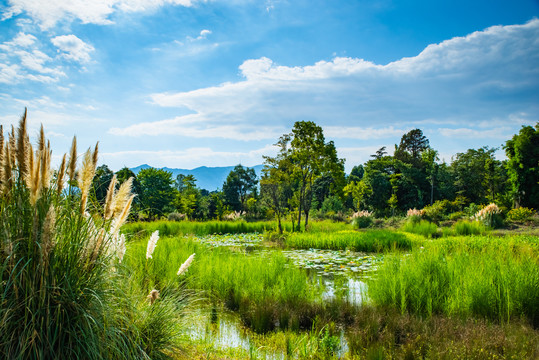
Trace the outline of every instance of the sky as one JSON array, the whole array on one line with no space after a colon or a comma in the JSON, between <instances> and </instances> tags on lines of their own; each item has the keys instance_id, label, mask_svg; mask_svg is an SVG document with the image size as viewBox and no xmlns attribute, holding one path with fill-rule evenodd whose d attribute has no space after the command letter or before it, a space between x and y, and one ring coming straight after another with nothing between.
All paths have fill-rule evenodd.
<instances>
[{"instance_id":1,"label":"sky","mask_svg":"<svg viewBox=\"0 0 539 360\"><path fill-rule=\"evenodd\" d=\"M391 152L404 133L416 128L421 129L443 161L449 162L456 153L485 146L500 148L496 156L504 158L502 145L525 125L535 125L539 120L539 0L455 0L451 1L413 0L97 0L0 0L0 121L6 134L27 107L30 133L35 138L42 123L51 142L55 162L68 150L75 134L80 152L100 141L100 162L114 170L144 164L159 167L192 169L201 166L257 165L263 163L263 155L275 155L277 138L291 130L295 121L313 121L323 128L326 141L334 141L340 158L346 158L346 170L365 162L383 145Z\"/></svg>"}]
</instances>

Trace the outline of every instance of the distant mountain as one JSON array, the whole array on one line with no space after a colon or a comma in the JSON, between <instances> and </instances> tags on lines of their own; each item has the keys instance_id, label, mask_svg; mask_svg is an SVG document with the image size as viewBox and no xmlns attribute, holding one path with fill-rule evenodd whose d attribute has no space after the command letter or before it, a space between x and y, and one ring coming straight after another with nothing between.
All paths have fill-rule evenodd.
<instances>
[{"instance_id":1,"label":"distant mountain","mask_svg":"<svg viewBox=\"0 0 539 360\"><path fill-rule=\"evenodd\" d=\"M191 170L185 169L177 169L165 167L159 168L172 173L174 180L179 174L188 175L194 175L197 187L211 191L221 189L229 173L233 170L235 166L219 167L209 167L203 166ZM136 174L143 169L150 168L151 166L144 164L130 169ZM260 180L261 171L264 165L257 165L252 167Z\"/></svg>"}]
</instances>

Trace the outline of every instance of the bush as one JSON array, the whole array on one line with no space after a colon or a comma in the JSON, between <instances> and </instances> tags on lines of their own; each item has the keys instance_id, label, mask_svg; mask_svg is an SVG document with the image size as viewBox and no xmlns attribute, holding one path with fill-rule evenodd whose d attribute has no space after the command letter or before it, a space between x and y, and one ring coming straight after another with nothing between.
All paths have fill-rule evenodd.
<instances>
[{"instance_id":1,"label":"bush","mask_svg":"<svg viewBox=\"0 0 539 360\"><path fill-rule=\"evenodd\" d=\"M169 222L170 221L181 221L186 219L186 215L184 214L179 213L175 212L173 212L169 214L167 218Z\"/></svg>"},{"instance_id":2,"label":"bush","mask_svg":"<svg viewBox=\"0 0 539 360\"><path fill-rule=\"evenodd\" d=\"M435 222L439 222L445 219L447 215L451 212L452 208L452 203L448 200L438 200L431 205L427 206L423 209L424 213L424 217L430 220Z\"/></svg>"},{"instance_id":3,"label":"bush","mask_svg":"<svg viewBox=\"0 0 539 360\"><path fill-rule=\"evenodd\" d=\"M512 209L508 212L507 217L508 220L515 221L522 221L532 217L535 213L536 212L532 209L525 207L519 207L521 208Z\"/></svg>"},{"instance_id":4,"label":"bush","mask_svg":"<svg viewBox=\"0 0 539 360\"><path fill-rule=\"evenodd\" d=\"M364 211L359 211L353 214L352 215L352 222L354 226L361 229L369 227L373 225L373 219L372 212L366 211L368 210L362 210Z\"/></svg>"}]
</instances>

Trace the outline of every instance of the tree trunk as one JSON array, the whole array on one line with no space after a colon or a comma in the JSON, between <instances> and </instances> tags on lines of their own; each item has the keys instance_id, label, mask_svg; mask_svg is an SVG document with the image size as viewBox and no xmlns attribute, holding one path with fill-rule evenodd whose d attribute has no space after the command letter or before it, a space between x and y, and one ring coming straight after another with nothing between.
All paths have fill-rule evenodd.
<instances>
[{"instance_id":1,"label":"tree trunk","mask_svg":"<svg viewBox=\"0 0 539 360\"><path fill-rule=\"evenodd\" d=\"M281 218L280 214L276 217L278 217L278 222L279 234L283 234L283 231L281 223Z\"/></svg>"},{"instance_id":2,"label":"tree trunk","mask_svg":"<svg viewBox=\"0 0 539 360\"><path fill-rule=\"evenodd\" d=\"M307 210L305 213L305 229L307 232L308 221L309 217L309 213Z\"/></svg>"}]
</instances>

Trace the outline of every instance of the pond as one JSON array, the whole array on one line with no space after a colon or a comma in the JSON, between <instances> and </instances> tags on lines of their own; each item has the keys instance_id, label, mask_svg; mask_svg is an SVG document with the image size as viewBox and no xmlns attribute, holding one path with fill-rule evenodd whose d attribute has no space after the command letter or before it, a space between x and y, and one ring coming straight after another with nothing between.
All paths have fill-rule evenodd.
<instances>
[{"instance_id":1,"label":"pond","mask_svg":"<svg viewBox=\"0 0 539 360\"><path fill-rule=\"evenodd\" d=\"M290 260L291 265L304 269L311 276L317 278L324 288L322 299L328 301L338 297L358 305L366 300L367 280L383 259L383 255L338 250L300 249L282 250L264 245L262 234L226 234L224 235L213 235L193 238L197 241L210 247L226 247L232 250L243 252L249 256L266 256L272 252L279 251ZM189 331L190 338L201 340L221 348L238 348L255 355L257 358L276 359L283 359L287 357L283 354L265 350L256 346L248 330L243 328L237 315L226 310L204 307L200 307L197 311L197 319ZM348 347L344 334L341 334L338 357L343 357Z\"/></svg>"}]
</instances>

